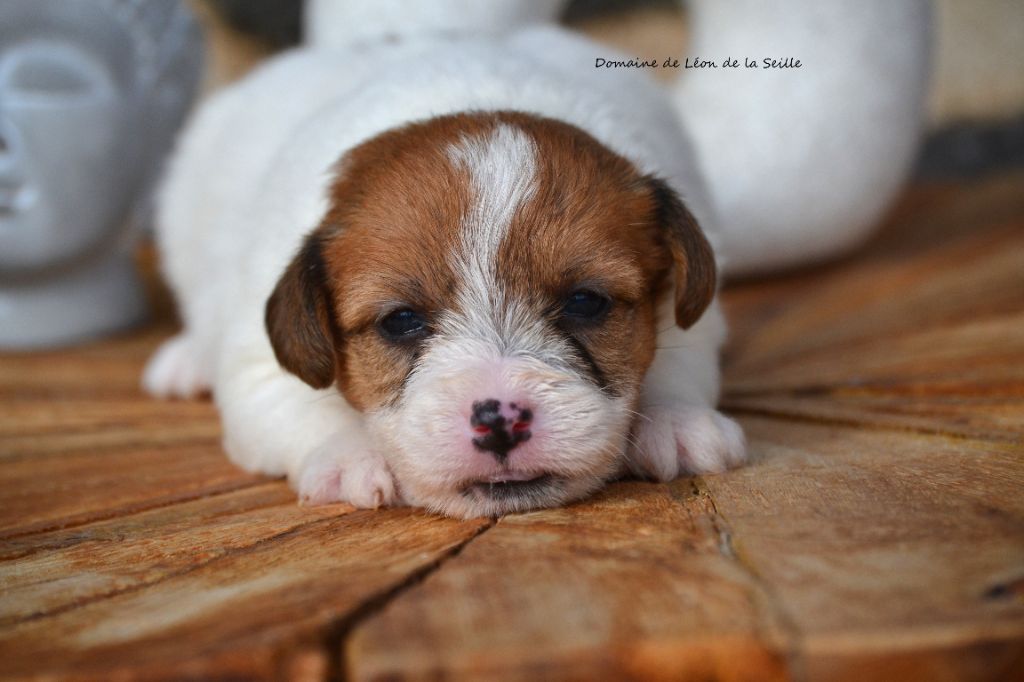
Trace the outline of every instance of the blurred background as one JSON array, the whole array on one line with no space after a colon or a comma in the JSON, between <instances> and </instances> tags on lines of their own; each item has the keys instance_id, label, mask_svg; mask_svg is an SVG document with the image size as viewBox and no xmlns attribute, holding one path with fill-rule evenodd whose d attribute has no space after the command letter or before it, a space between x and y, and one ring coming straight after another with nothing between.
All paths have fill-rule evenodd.
<instances>
[{"instance_id":1,"label":"blurred background","mask_svg":"<svg viewBox=\"0 0 1024 682\"><path fill-rule=\"evenodd\" d=\"M0 349L26 349L66 345L137 325L146 318L146 305L136 273L140 240L144 271L154 290L155 258L144 237L149 231L152 191L175 134L190 109L204 97L238 79L271 55L300 44L304 3L297 0L105 0L69 3L58 0L13 0L0 6ZM914 181L972 179L1024 165L1024 4L1018 0L933 0L932 78L928 92L926 133L910 175ZM660 60L669 55L685 56L690 27L686 4L675 0L568 0L561 22L630 56ZM681 70L649 70L650 75L668 82Z\"/></svg>"},{"instance_id":2,"label":"blurred background","mask_svg":"<svg viewBox=\"0 0 1024 682\"><path fill-rule=\"evenodd\" d=\"M935 34L932 80L927 108L929 134L921 151L916 174L921 177L972 176L1024 164L1024 4L1016 0L933 0L935 12ZM290 0L192 0L210 37L203 90L208 91L241 77L258 62L275 52L299 44L302 22L302 2ZM630 55L661 60L668 54L685 54L687 35L686 3L681 0L569 0L561 22ZM659 70L650 72L666 81L674 75L672 71Z\"/></svg>"}]
</instances>

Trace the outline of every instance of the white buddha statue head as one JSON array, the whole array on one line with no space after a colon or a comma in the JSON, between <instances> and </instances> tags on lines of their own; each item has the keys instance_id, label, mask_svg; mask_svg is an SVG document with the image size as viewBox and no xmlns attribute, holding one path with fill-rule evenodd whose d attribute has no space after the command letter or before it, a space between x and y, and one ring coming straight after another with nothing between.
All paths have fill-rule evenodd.
<instances>
[{"instance_id":1,"label":"white buddha statue head","mask_svg":"<svg viewBox=\"0 0 1024 682\"><path fill-rule=\"evenodd\" d=\"M200 70L202 44L198 29L185 4L175 0L5 0L0 5L0 346L32 347L70 342L128 325L141 317L142 295L131 265L131 223L147 201L152 184L195 90Z\"/></svg>"}]
</instances>

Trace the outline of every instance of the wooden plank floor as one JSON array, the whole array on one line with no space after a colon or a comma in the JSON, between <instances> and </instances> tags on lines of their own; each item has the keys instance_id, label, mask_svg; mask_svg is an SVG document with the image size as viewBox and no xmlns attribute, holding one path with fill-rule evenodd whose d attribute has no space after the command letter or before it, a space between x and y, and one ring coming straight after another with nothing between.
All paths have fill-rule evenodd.
<instances>
[{"instance_id":1,"label":"wooden plank floor","mask_svg":"<svg viewBox=\"0 0 1024 682\"><path fill-rule=\"evenodd\" d=\"M246 474L231 467L219 449L217 416L208 402L153 402L136 388L143 359L173 328L165 315L138 333L72 350L0 357L0 677L7 679L437 679L1024 680L1024 176L1014 174L968 185L928 185L910 190L879 236L857 255L838 263L781 277L730 285L724 297L734 333L727 353L725 407L745 426L756 462L738 471L661 485L627 480L571 507L489 520L455 521L404 509L354 512L344 505L300 509L284 483Z\"/></svg>"}]
</instances>

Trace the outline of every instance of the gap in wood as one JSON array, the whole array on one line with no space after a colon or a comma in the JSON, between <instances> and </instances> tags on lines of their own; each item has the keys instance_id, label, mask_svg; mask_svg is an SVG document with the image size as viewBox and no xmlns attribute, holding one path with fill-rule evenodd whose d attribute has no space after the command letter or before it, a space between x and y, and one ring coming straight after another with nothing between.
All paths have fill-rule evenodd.
<instances>
[{"instance_id":1,"label":"gap in wood","mask_svg":"<svg viewBox=\"0 0 1024 682\"><path fill-rule=\"evenodd\" d=\"M230 493L265 484L269 481L264 478L233 483L226 483L221 486L209 489L199 490L181 495L155 498L142 502L104 510L89 514L43 522L0 533L0 541L7 540L54 531L67 530L93 523L105 521L115 518L122 518L201 499Z\"/></svg>"},{"instance_id":2,"label":"gap in wood","mask_svg":"<svg viewBox=\"0 0 1024 682\"><path fill-rule=\"evenodd\" d=\"M300 524L276 534L259 538L250 544L240 547L229 549L204 561L195 563L176 571L169 572L149 581L143 580L123 588L100 593L47 611L41 611L3 623L3 627L8 628L24 623L55 616L81 608L97 602L140 591L204 568L217 562L251 552L265 544L285 538L319 524L334 521L339 517L325 517Z\"/></svg>"},{"instance_id":3,"label":"gap in wood","mask_svg":"<svg viewBox=\"0 0 1024 682\"><path fill-rule=\"evenodd\" d=\"M735 564L750 580L757 589L750 592L751 602L758 600L757 595L762 595L765 603L761 605L751 603L751 607L757 611L767 611L773 615L773 620L781 626L784 638L783 651L789 676L795 682L803 682L807 681L806 668L801 653L803 649L800 631L795 621L784 606L783 601L775 592L770 585L750 562L745 559L742 552L738 551L733 541L733 535L728 522L719 510L717 503L701 476L694 476L690 482L693 495L704 498L707 502L712 528L718 539L718 548L721 555ZM770 635L757 626L756 634L761 641L767 642L773 640ZM669 491L674 498L676 494L670 486Z\"/></svg>"},{"instance_id":4,"label":"gap in wood","mask_svg":"<svg viewBox=\"0 0 1024 682\"><path fill-rule=\"evenodd\" d=\"M468 538L440 555L434 560L413 571L403 579L388 589L372 596L325 628L323 646L327 654L327 673L324 679L328 682L346 682L348 665L346 658L346 642L353 629L364 621L382 611L394 600L409 590L420 584L449 561L457 556L471 543L483 534L494 527L500 519L491 519L489 523L483 526Z\"/></svg>"},{"instance_id":5,"label":"gap in wood","mask_svg":"<svg viewBox=\"0 0 1024 682\"><path fill-rule=\"evenodd\" d=\"M764 407L752 407L731 403L727 397L723 397L719 408L731 415L743 415L768 418L826 426L854 427L859 429L875 431L885 431L941 437L964 441L987 441L992 444L1002 444L1011 445L1019 441L1014 437L1000 434L992 434L980 439L978 435L944 430L938 427L932 428L923 425L917 426L909 424L879 424L853 418L844 418L836 416L822 416L775 410Z\"/></svg>"}]
</instances>

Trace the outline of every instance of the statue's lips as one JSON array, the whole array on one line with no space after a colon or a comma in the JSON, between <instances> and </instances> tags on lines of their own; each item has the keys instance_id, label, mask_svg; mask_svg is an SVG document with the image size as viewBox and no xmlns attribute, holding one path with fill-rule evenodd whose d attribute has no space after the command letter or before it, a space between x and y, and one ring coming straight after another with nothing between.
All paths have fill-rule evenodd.
<instances>
[{"instance_id":1,"label":"statue's lips","mask_svg":"<svg viewBox=\"0 0 1024 682\"><path fill-rule=\"evenodd\" d=\"M8 180L0 178L0 216L26 210L32 205L35 193L25 184L17 181Z\"/></svg>"}]
</instances>

